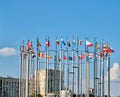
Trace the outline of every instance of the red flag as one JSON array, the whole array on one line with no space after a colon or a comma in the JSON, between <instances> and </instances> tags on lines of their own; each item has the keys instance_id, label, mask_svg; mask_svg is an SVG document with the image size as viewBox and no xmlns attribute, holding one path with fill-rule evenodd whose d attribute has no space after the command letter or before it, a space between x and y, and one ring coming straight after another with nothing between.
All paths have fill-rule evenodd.
<instances>
[{"instance_id":1,"label":"red flag","mask_svg":"<svg viewBox=\"0 0 120 97\"><path fill-rule=\"evenodd\" d=\"M28 40L27 47L29 51L32 47L32 43Z\"/></svg>"},{"instance_id":2,"label":"red flag","mask_svg":"<svg viewBox=\"0 0 120 97\"><path fill-rule=\"evenodd\" d=\"M37 47L41 47L41 43L39 41L37 37Z\"/></svg>"},{"instance_id":3,"label":"red flag","mask_svg":"<svg viewBox=\"0 0 120 97\"><path fill-rule=\"evenodd\" d=\"M92 47L94 45L92 43L87 40L86 39L86 44L88 47Z\"/></svg>"},{"instance_id":4,"label":"red flag","mask_svg":"<svg viewBox=\"0 0 120 97\"><path fill-rule=\"evenodd\" d=\"M50 44L49 40L47 41L46 42L46 46L48 46L49 48Z\"/></svg>"},{"instance_id":5,"label":"red flag","mask_svg":"<svg viewBox=\"0 0 120 97\"><path fill-rule=\"evenodd\" d=\"M81 60L85 58L85 54L81 54L83 55L79 56L80 61Z\"/></svg>"},{"instance_id":6,"label":"red flag","mask_svg":"<svg viewBox=\"0 0 120 97\"><path fill-rule=\"evenodd\" d=\"M64 55L63 59L66 60L67 60L67 57Z\"/></svg>"}]
</instances>

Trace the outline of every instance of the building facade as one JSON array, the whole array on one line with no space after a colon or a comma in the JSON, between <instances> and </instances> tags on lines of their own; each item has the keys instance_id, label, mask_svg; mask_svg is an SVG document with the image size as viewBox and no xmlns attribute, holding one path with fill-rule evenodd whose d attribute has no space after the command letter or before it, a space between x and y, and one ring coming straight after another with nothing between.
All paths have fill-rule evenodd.
<instances>
[{"instance_id":1,"label":"building facade","mask_svg":"<svg viewBox=\"0 0 120 97\"><path fill-rule=\"evenodd\" d=\"M36 73L39 73L37 75L39 76L37 76L39 80L38 79L39 87L39 94L43 95L44 97L46 94L50 95L58 95L60 92L60 72L61 74L61 90L63 86L63 75L62 71L58 70L51 69L47 70L49 72L47 73L46 74L46 69L43 70L40 70ZM48 79L47 77L48 75Z\"/></svg>"},{"instance_id":2,"label":"building facade","mask_svg":"<svg viewBox=\"0 0 120 97\"><path fill-rule=\"evenodd\" d=\"M0 97L18 97L19 93L19 79L10 77L0 77Z\"/></svg>"}]
</instances>

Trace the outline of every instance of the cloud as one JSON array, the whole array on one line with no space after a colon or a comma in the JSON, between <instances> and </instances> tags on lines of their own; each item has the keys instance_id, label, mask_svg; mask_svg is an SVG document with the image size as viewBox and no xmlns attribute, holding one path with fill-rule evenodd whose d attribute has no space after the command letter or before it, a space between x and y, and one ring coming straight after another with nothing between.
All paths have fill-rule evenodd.
<instances>
[{"instance_id":1,"label":"cloud","mask_svg":"<svg viewBox=\"0 0 120 97\"><path fill-rule=\"evenodd\" d=\"M13 48L10 48L7 47L0 49L0 55L5 56L11 56L16 55L20 52L19 51Z\"/></svg>"},{"instance_id":2,"label":"cloud","mask_svg":"<svg viewBox=\"0 0 120 97\"><path fill-rule=\"evenodd\" d=\"M111 81L120 82L120 68L118 63L114 63L112 68L110 70L110 79ZM106 75L105 79L106 78L107 81L107 76L109 75Z\"/></svg>"}]
</instances>

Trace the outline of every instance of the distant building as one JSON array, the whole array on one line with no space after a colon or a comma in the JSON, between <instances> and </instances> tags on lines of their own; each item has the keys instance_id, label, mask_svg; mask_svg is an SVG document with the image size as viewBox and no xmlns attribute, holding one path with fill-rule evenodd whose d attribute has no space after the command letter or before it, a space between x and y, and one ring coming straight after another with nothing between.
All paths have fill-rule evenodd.
<instances>
[{"instance_id":1,"label":"distant building","mask_svg":"<svg viewBox=\"0 0 120 97\"><path fill-rule=\"evenodd\" d=\"M62 71L58 70L50 69L48 71L48 84L46 84L47 82L47 78L46 69L42 70L40 70L37 72L37 76L39 80L38 79L39 83L38 81L39 85L39 93L44 96L45 96L46 92L48 93L48 95L56 95L60 94L59 86L60 84L60 71L62 76L61 79L62 79L61 83L62 85L61 86L63 87L63 75ZM46 87L48 87L48 91L47 91L46 91Z\"/></svg>"},{"instance_id":2,"label":"distant building","mask_svg":"<svg viewBox=\"0 0 120 97\"><path fill-rule=\"evenodd\" d=\"M19 79L10 77L0 77L0 97L18 97L19 93Z\"/></svg>"}]
</instances>

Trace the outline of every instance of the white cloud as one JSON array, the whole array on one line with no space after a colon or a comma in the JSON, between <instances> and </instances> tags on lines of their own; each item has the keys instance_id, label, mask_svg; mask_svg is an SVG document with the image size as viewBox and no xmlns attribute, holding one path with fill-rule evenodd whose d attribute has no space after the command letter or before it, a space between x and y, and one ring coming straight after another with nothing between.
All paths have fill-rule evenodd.
<instances>
[{"instance_id":1,"label":"white cloud","mask_svg":"<svg viewBox=\"0 0 120 97\"><path fill-rule=\"evenodd\" d=\"M120 81L120 68L118 63L114 63L112 68L110 70L110 80L113 81ZM106 75L106 79L107 81L107 76L109 75Z\"/></svg>"},{"instance_id":2,"label":"white cloud","mask_svg":"<svg viewBox=\"0 0 120 97\"><path fill-rule=\"evenodd\" d=\"M0 55L5 56L11 56L16 55L20 52L19 51L13 48L10 48L7 47L0 49Z\"/></svg>"}]
</instances>

